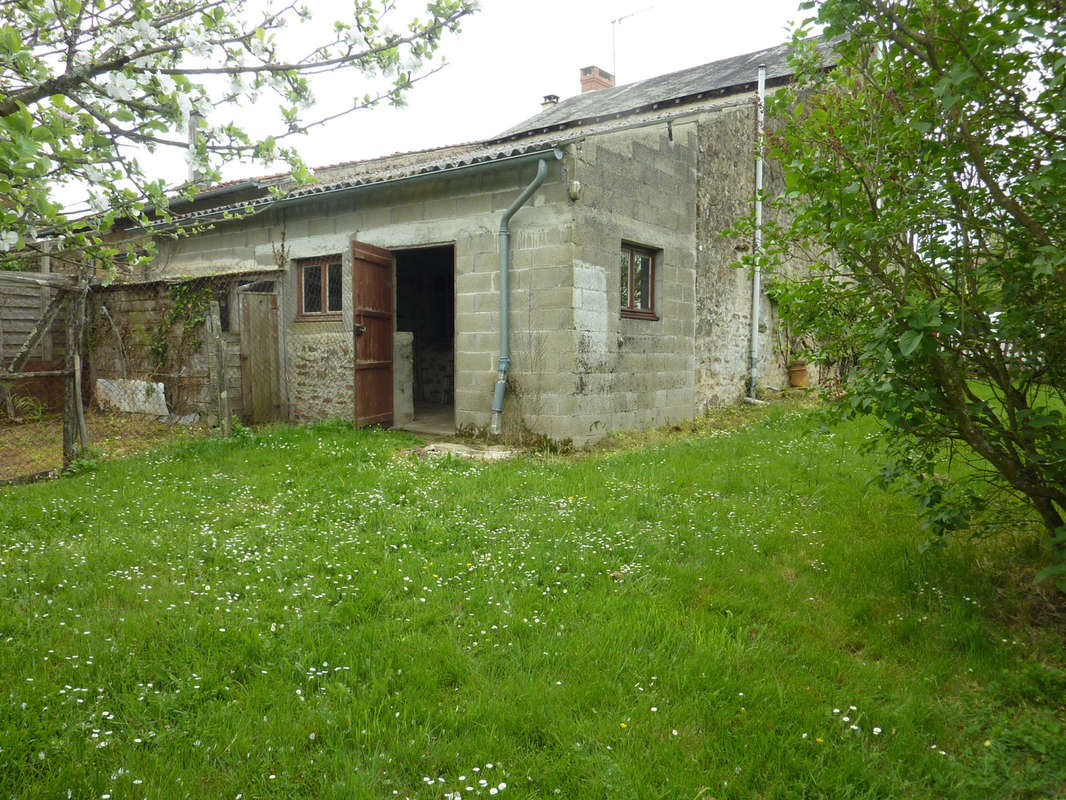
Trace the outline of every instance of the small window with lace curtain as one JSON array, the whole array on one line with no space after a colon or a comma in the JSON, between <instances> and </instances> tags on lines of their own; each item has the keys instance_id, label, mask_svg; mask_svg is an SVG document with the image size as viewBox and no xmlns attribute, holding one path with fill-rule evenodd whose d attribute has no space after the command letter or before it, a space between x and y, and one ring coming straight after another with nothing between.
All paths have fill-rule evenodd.
<instances>
[{"instance_id":1,"label":"small window with lace curtain","mask_svg":"<svg viewBox=\"0 0 1066 800\"><path fill-rule=\"evenodd\" d=\"M620 300L621 316L626 317L655 320L659 317L655 309L655 275L657 256L655 251L624 243L621 248L620 269Z\"/></svg>"}]
</instances>

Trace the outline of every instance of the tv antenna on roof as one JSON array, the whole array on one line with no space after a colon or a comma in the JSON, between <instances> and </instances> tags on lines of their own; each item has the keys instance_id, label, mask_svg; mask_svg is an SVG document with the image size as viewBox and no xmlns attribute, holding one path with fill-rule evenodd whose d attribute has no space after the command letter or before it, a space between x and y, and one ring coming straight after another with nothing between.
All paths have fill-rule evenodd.
<instances>
[{"instance_id":1,"label":"tv antenna on roof","mask_svg":"<svg viewBox=\"0 0 1066 800\"><path fill-rule=\"evenodd\" d=\"M616 39L616 33L617 25L625 20L650 10L656 6L649 6L611 20L612 56L612 73L617 81Z\"/></svg>"}]
</instances>

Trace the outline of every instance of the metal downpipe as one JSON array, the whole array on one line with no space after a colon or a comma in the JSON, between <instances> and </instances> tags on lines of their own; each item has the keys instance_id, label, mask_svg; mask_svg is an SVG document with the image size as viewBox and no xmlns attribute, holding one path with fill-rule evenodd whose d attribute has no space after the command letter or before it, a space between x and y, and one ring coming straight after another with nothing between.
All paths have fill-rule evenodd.
<instances>
[{"instance_id":1,"label":"metal downpipe","mask_svg":"<svg viewBox=\"0 0 1066 800\"><path fill-rule=\"evenodd\" d=\"M751 319L750 372L749 390L746 401L750 403L758 402L756 396L759 383L759 330L761 287L761 262L763 251L763 181L765 122L765 95L766 65L759 65L757 99L757 124L756 133L757 139L755 185L755 241L754 245L755 262L753 275Z\"/></svg>"},{"instance_id":2,"label":"metal downpipe","mask_svg":"<svg viewBox=\"0 0 1066 800\"><path fill-rule=\"evenodd\" d=\"M547 177L548 162L545 157L538 161L537 173L533 180L504 213L501 219L498 244L500 279L499 294L500 311L499 334L500 338L498 376L494 391L490 430L493 435L499 435L501 431L501 418L506 388L506 379L510 368L509 335L509 287L510 235L509 224L512 217L529 199L543 183ZM556 150L556 158L561 158L561 153Z\"/></svg>"}]
</instances>

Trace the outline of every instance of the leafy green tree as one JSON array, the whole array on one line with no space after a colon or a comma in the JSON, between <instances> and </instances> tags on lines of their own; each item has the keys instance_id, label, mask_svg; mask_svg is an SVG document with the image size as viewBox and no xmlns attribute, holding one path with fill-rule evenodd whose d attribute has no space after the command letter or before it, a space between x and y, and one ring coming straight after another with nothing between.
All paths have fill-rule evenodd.
<instances>
[{"instance_id":1,"label":"leafy green tree","mask_svg":"<svg viewBox=\"0 0 1066 800\"><path fill-rule=\"evenodd\" d=\"M800 29L795 44L801 53L796 87L771 101L781 123L768 140L769 153L785 166L787 190L777 203L786 222L769 228L763 266L776 273L773 286L789 324L819 343L813 356L827 362L858 356L842 385L847 412L872 414L881 420L892 462L885 475L909 481L925 505L929 521L939 533L971 523L973 512L999 490L1022 498L1061 547L1066 541L1066 395L1066 16L1062 3L1032 0L825 0L805 6L836 44L836 68L825 70ZM967 462L953 480L938 474L946 457ZM808 261L811 271L789 272L781 267L797 256ZM1044 574L1066 574L1066 563L1059 563Z\"/></svg>"},{"instance_id":2,"label":"leafy green tree","mask_svg":"<svg viewBox=\"0 0 1066 800\"><path fill-rule=\"evenodd\" d=\"M164 147L186 148L191 119L196 143L189 156L196 171L208 179L217 176L220 163L233 158L287 159L297 179L308 177L290 141L297 135L327 120L315 115L313 86L318 75L345 71L372 88L329 118L386 102L398 104L435 54L443 36L476 8L475 0L428 0L424 14L396 33L387 26L395 0L351 0L340 19L329 22L321 12L287 0L0 0L0 268L42 238L50 238L59 250L80 259L107 259L117 251L102 236L118 217L139 218L148 207L158 214L167 208L167 189L141 161ZM225 117L225 111L241 101L267 103L280 109L276 131L249 131ZM85 184L95 217L72 221L55 200L63 184Z\"/></svg>"}]
</instances>

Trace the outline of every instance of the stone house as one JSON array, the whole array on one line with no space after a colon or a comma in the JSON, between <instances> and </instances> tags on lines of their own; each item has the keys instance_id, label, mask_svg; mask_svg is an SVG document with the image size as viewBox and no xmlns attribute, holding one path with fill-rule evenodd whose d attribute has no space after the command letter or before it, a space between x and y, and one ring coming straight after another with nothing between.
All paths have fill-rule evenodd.
<instances>
[{"instance_id":1,"label":"stone house","mask_svg":"<svg viewBox=\"0 0 1066 800\"><path fill-rule=\"evenodd\" d=\"M290 187L284 175L209 188L179 220L210 227L195 235L158 239L159 255L137 280L99 292L111 319L153 313L153 299L177 278L210 278L221 299L234 409L254 420L347 417L362 423L408 426L431 414L458 428L534 434L584 445L613 430L652 428L694 417L712 406L738 402L749 392L753 279L732 265L742 244L722 234L737 218L751 212L755 196L756 92L760 64L769 90L789 80L788 50L783 45L623 86L598 67L581 69L582 93L567 99L546 96L540 113L489 140L317 169L313 185ZM788 377L772 302L763 298L758 326L761 384L783 387ZM117 374L106 326L101 325L92 365L97 376ZM192 407L209 408L209 392L185 393ZM766 195L781 185L777 171L768 167Z\"/></svg>"}]
</instances>

